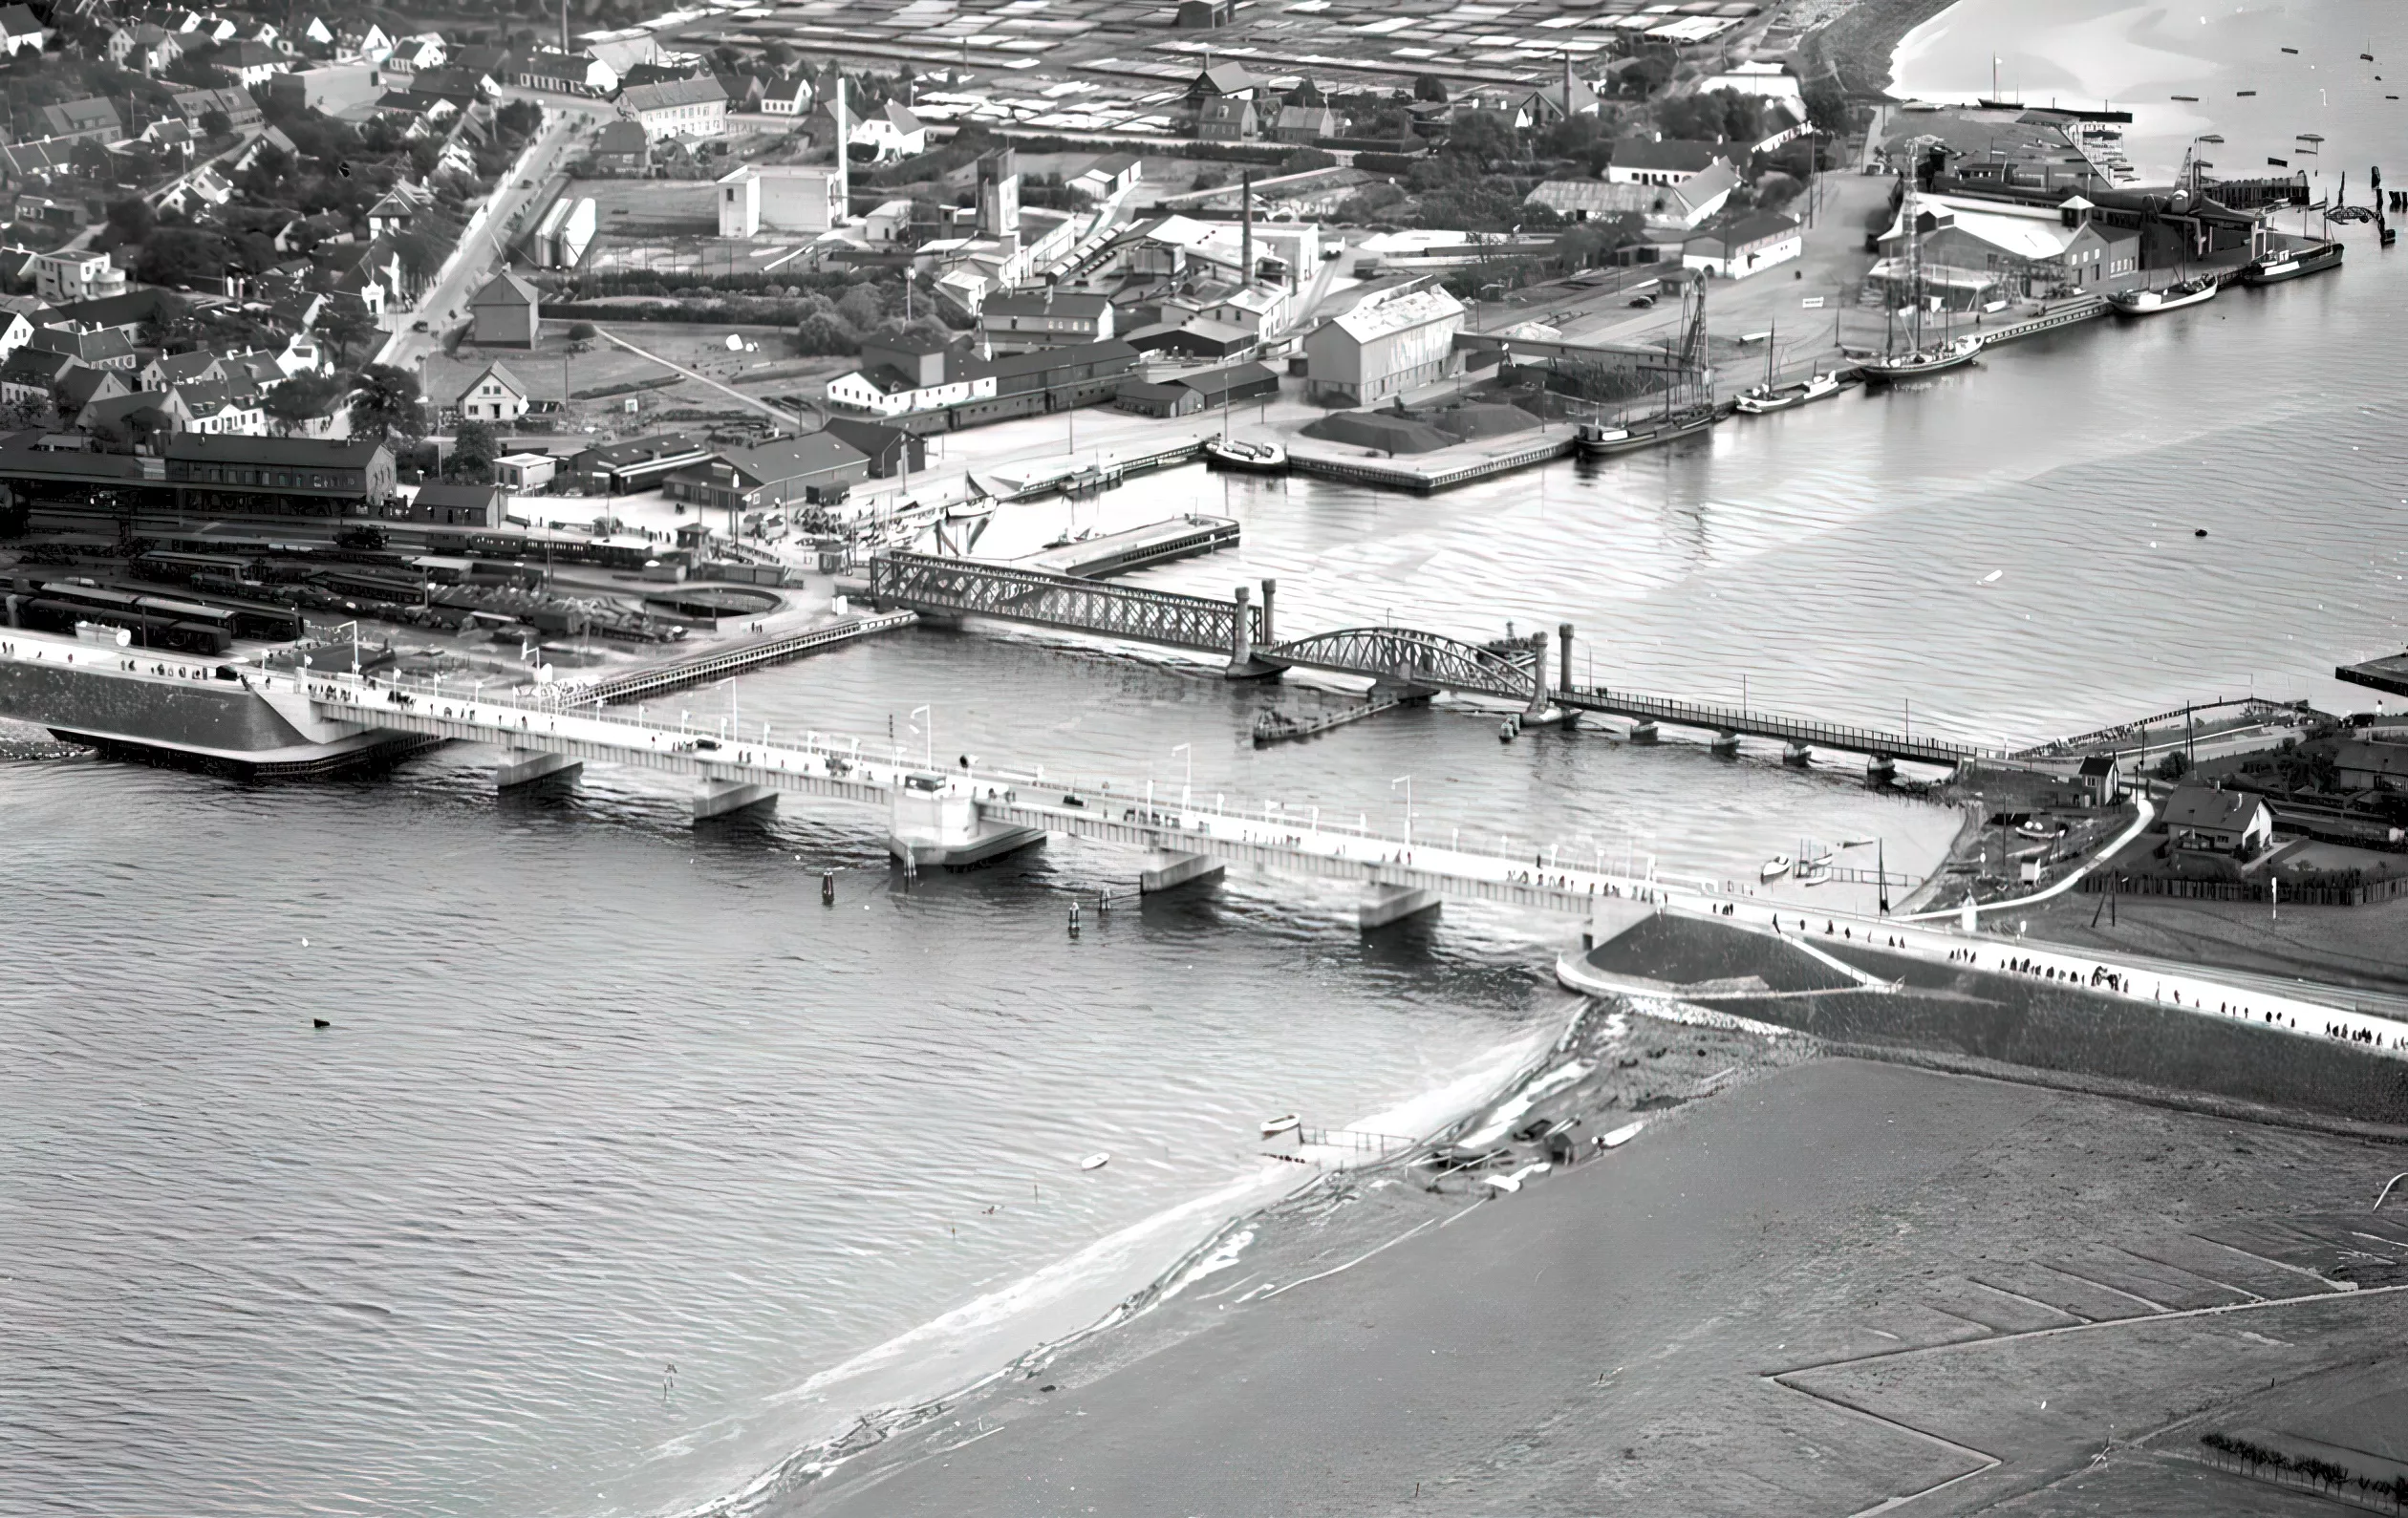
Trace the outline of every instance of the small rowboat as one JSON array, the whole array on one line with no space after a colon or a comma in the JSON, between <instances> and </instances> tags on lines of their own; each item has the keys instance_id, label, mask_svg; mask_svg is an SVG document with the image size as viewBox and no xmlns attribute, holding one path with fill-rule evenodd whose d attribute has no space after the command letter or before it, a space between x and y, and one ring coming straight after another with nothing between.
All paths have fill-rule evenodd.
<instances>
[{"instance_id":1,"label":"small rowboat","mask_svg":"<svg viewBox=\"0 0 2408 1518\"><path fill-rule=\"evenodd\" d=\"M1091 1171L1105 1166L1110 1159L1108 1152L1097 1152L1080 1161L1080 1168L1084 1171Z\"/></svg>"},{"instance_id":2,"label":"small rowboat","mask_svg":"<svg viewBox=\"0 0 2408 1518\"><path fill-rule=\"evenodd\" d=\"M1644 1119L1613 1130L1602 1136L1598 1142L1601 1148L1609 1149L1619 1147L1637 1136L1645 1124Z\"/></svg>"},{"instance_id":3,"label":"small rowboat","mask_svg":"<svg viewBox=\"0 0 2408 1518\"><path fill-rule=\"evenodd\" d=\"M1760 869L1760 881L1770 881L1786 874L1791 870L1794 862L1791 857L1785 854L1776 854L1763 864Z\"/></svg>"},{"instance_id":4,"label":"small rowboat","mask_svg":"<svg viewBox=\"0 0 2408 1518\"><path fill-rule=\"evenodd\" d=\"M1294 1114L1264 1121L1260 1125L1261 1137L1269 1138L1297 1129L1300 1125L1300 1119Z\"/></svg>"}]
</instances>

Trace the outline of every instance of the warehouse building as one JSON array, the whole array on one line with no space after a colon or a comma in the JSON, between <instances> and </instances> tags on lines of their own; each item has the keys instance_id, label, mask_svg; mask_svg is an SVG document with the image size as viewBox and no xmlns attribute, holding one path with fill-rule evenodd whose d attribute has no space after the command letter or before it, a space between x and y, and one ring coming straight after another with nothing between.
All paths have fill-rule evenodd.
<instances>
[{"instance_id":1,"label":"warehouse building","mask_svg":"<svg viewBox=\"0 0 2408 1518\"><path fill-rule=\"evenodd\" d=\"M1322 324L1304 338L1308 399L1368 406L1456 374L1452 338L1464 326L1465 307L1433 282L1418 280L1376 292L1350 310Z\"/></svg>"}]
</instances>

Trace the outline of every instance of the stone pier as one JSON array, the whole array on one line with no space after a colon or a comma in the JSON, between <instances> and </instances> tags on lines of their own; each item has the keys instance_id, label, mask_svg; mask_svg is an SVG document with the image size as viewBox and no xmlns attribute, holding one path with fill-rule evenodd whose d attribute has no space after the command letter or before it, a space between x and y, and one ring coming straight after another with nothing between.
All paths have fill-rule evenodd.
<instances>
[{"instance_id":1,"label":"stone pier","mask_svg":"<svg viewBox=\"0 0 2408 1518\"><path fill-rule=\"evenodd\" d=\"M1651 745L1659 742L1660 735L1658 725L1650 720L1635 722L1629 729L1626 736L1626 741L1636 744Z\"/></svg>"},{"instance_id":2,"label":"stone pier","mask_svg":"<svg viewBox=\"0 0 2408 1518\"><path fill-rule=\"evenodd\" d=\"M777 792L769 786L736 781L705 779L699 783L693 798L693 818L698 822L733 813L753 806L775 806Z\"/></svg>"},{"instance_id":3,"label":"stone pier","mask_svg":"<svg viewBox=\"0 0 2408 1518\"><path fill-rule=\"evenodd\" d=\"M1790 767L1804 768L1811 764L1813 754L1812 745L1797 741L1790 741L1785 744L1782 762Z\"/></svg>"},{"instance_id":4,"label":"stone pier","mask_svg":"<svg viewBox=\"0 0 2408 1518\"><path fill-rule=\"evenodd\" d=\"M892 793L889 845L891 854L918 867L935 866L958 869L981 864L1044 841L1043 829L996 823L979 817L972 784L953 780L914 776Z\"/></svg>"},{"instance_id":5,"label":"stone pier","mask_svg":"<svg viewBox=\"0 0 2408 1518\"><path fill-rule=\"evenodd\" d=\"M509 748L496 764L494 775L496 790L505 790L555 776L572 778L582 770L582 760L564 755L535 750Z\"/></svg>"},{"instance_id":6,"label":"stone pier","mask_svg":"<svg viewBox=\"0 0 2408 1518\"><path fill-rule=\"evenodd\" d=\"M1738 733L1723 730L1717 733L1709 745L1711 753L1717 759L1735 759L1738 756L1740 745Z\"/></svg>"},{"instance_id":7,"label":"stone pier","mask_svg":"<svg viewBox=\"0 0 2408 1518\"><path fill-rule=\"evenodd\" d=\"M1155 894L1192 884L1215 884L1225 876L1227 863L1205 855L1170 849L1157 849L1149 853L1139 874L1139 888L1143 894Z\"/></svg>"},{"instance_id":8,"label":"stone pier","mask_svg":"<svg viewBox=\"0 0 2408 1518\"><path fill-rule=\"evenodd\" d=\"M1358 929L1367 931L1412 916L1440 909L1441 898L1437 892L1428 889L1368 883L1365 887L1358 909Z\"/></svg>"}]
</instances>

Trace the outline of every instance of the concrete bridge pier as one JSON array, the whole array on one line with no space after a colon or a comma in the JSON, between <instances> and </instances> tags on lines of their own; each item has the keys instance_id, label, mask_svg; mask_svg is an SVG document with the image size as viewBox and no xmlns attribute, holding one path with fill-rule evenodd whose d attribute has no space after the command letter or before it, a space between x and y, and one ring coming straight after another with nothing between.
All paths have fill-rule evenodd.
<instances>
[{"instance_id":1,"label":"concrete bridge pier","mask_svg":"<svg viewBox=\"0 0 2408 1518\"><path fill-rule=\"evenodd\" d=\"M1866 780L1868 786L1878 788L1893 784L1896 780L1896 764L1892 758L1884 754L1876 753L1869 757L1866 767Z\"/></svg>"},{"instance_id":2,"label":"concrete bridge pier","mask_svg":"<svg viewBox=\"0 0 2408 1518\"><path fill-rule=\"evenodd\" d=\"M777 792L769 786L744 782L705 778L699 781L693 798L693 818L698 822L733 813L750 807L763 805L775 806Z\"/></svg>"},{"instance_id":3,"label":"concrete bridge pier","mask_svg":"<svg viewBox=\"0 0 2408 1518\"><path fill-rule=\"evenodd\" d=\"M1520 716L1523 727L1547 725L1566 720L1568 712L1554 703L1548 676L1548 657L1547 641L1542 633L1533 635L1531 645L1533 652L1532 686L1529 701Z\"/></svg>"},{"instance_id":4,"label":"concrete bridge pier","mask_svg":"<svg viewBox=\"0 0 2408 1518\"><path fill-rule=\"evenodd\" d=\"M1626 741L1636 744L1652 745L1659 741L1660 734L1658 726L1654 721L1638 721L1630 727L1626 735Z\"/></svg>"},{"instance_id":5,"label":"concrete bridge pier","mask_svg":"<svg viewBox=\"0 0 2408 1518\"><path fill-rule=\"evenodd\" d=\"M1721 731L1710 740L1709 749L1714 758L1735 760L1739 752L1739 735L1731 731Z\"/></svg>"},{"instance_id":6,"label":"concrete bridge pier","mask_svg":"<svg viewBox=\"0 0 2408 1518\"><path fill-rule=\"evenodd\" d=\"M582 771L582 761L568 756L542 751L508 748L495 767L495 783L497 790L505 790L555 776L573 777Z\"/></svg>"},{"instance_id":7,"label":"concrete bridge pier","mask_svg":"<svg viewBox=\"0 0 2408 1518\"><path fill-rule=\"evenodd\" d=\"M1791 740L1784 745L1783 763L1789 767L1805 768L1810 765L1813 756L1811 745L1800 741Z\"/></svg>"},{"instance_id":8,"label":"concrete bridge pier","mask_svg":"<svg viewBox=\"0 0 2408 1518\"><path fill-rule=\"evenodd\" d=\"M1256 657L1249 619L1251 593L1246 586L1236 587L1231 649L1224 677L1230 679L1257 679L1275 678L1283 673L1283 667ZM1266 644L1271 642L1269 600L1275 582L1265 582L1266 599L1264 621Z\"/></svg>"},{"instance_id":9,"label":"concrete bridge pier","mask_svg":"<svg viewBox=\"0 0 2408 1518\"><path fill-rule=\"evenodd\" d=\"M1139 876L1139 888L1142 894L1155 894L1192 884L1217 884L1226 874L1226 863L1202 854L1162 848L1150 851Z\"/></svg>"},{"instance_id":10,"label":"concrete bridge pier","mask_svg":"<svg viewBox=\"0 0 2408 1518\"><path fill-rule=\"evenodd\" d=\"M1438 911L1442 898L1435 890L1388 885L1373 882L1365 885L1358 906L1358 926L1361 930L1371 930L1422 913Z\"/></svg>"}]
</instances>

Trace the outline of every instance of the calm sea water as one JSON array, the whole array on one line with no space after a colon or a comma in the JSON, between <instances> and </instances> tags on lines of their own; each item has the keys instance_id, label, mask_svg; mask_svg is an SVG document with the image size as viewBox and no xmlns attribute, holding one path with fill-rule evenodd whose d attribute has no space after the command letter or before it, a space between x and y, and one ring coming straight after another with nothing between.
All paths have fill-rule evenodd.
<instances>
[{"instance_id":1,"label":"calm sea water","mask_svg":"<svg viewBox=\"0 0 2408 1518\"><path fill-rule=\"evenodd\" d=\"M805 806L698 831L659 780L595 769L569 794L496 802L474 751L442 752L385 781L257 788L80 759L0 764L0 863L11 893L0 943L0 1513L652 1515L734 1493L868 1404L958 1384L1100 1311L1219 1214L1263 1192L1252 1126L1270 1113L1363 1120L1500 1068L1561 1014L1545 971L1569 924L1453 907L1436 927L1362 940L1336 893L1259 880L1063 930L1067 893L1131 878L1132 858L1063 843L998 868L902 888L869 813ZM2331 667L2399 645L2408 536L2401 263L2354 230L2345 271L2122 331L2102 327L2019 345L1939 384L1719 429L1709 445L1586 472L1571 464L1428 500L1183 472L1129 486L1107 508L1129 521L1222 502L1247 523L1243 553L1160 570L1150 583L1209 589L1276 574L1288 630L1392 619L1473 636L1575 621L1584 673L1647 690L1774 706L2015 742L2247 689L2360 705ZM1258 754L1244 737L1266 691L1034 642L915 632L743 680L742 718L919 745L1401 826L1408 775L1416 829L1736 876L1800 837L1883 836L1894 865L1927 868L1952 826L1946 813L1754 758L1731 767L1683 742L1637 751L1592 733L1496 743L1493 718L1437 708ZM2408 162L2408 141L2373 115L2331 154ZM2360 52L2356 9L2326 39ZM697 716L723 711L722 690L680 698Z\"/></svg>"}]
</instances>

